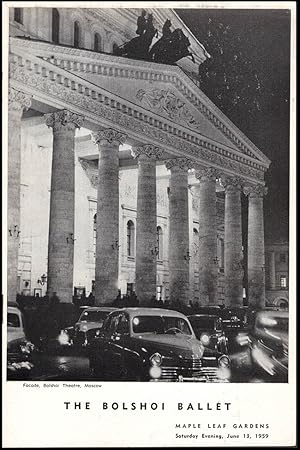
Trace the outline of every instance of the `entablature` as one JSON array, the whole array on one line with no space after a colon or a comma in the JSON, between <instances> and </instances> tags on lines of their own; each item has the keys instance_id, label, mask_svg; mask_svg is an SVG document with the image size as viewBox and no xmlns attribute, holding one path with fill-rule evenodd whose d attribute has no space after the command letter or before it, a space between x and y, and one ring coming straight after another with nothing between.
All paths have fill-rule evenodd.
<instances>
[{"instance_id":1,"label":"entablature","mask_svg":"<svg viewBox=\"0 0 300 450\"><path fill-rule=\"evenodd\" d=\"M194 86L184 85L186 75L176 67L130 60L109 55L101 55L97 53L36 42L13 38L11 42L10 69L10 84L32 95L35 99L50 104L57 109L68 108L80 114L84 114L92 129L102 125L116 127L125 132L135 141L158 145L175 156L185 156L202 165L221 168L228 174L239 174L248 179L263 183L264 173L269 165L267 158L261 159L252 151L252 156L203 135L196 130L175 122L144 107L96 85L84 78L84 73L89 71L96 73L100 70L108 76L129 77L140 79L144 77L152 77L153 81L159 80L171 82L191 100L192 94L188 89L198 89ZM213 113L207 110L207 114L212 117ZM75 60L81 55L81 62ZM201 102L197 106L201 110ZM23 50L28 45L28 51Z\"/></svg>"}]
</instances>

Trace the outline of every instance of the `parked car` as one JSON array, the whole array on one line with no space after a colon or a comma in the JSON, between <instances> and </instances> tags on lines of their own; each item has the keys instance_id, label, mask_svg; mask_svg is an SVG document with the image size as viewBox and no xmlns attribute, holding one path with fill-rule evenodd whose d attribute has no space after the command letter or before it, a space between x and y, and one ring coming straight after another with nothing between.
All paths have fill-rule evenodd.
<instances>
[{"instance_id":1,"label":"parked car","mask_svg":"<svg viewBox=\"0 0 300 450\"><path fill-rule=\"evenodd\" d=\"M117 309L113 307L86 307L82 312L74 328L73 343L78 346L86 347L99 333L103 325L105 319L109 313Z\"/></svg>"},{"instance_id":2,"label":"parked car","mask_svg":"<svg viewBox=\"0 0 300 450\"><path fill-rule=\"evenodd\" d=\"M93 342L89 349L90 366L96 378L103 380L154 381L190 381L213 382L227 382L230 377L229 359L226 355L211 349L205 349L203 345L196 337L188 318L184 315L176 311L154 308L124 308L113 312L107 317L99 334Z\"/></svg>"},{"instance_id":3,"label":"parked car","mask_svg":"<svg viewBox=\"0 0 300 450\"><path fill-rule=\"evenodd\" d=\"M258 369L271 377L274 381L287 382L288 380L288 311L264 310L254 312L250 325L249 334L250 355L252 362Z\"/></svg>"},{"instance_id":4,"label":"parked car","mask_svg":"<svg viewBox=\"0 0 300 450\"><path fill-rule=\"evenodd\" d=\"M7 313L7 379L23 379L29 377L34 365L32 361L32 357L35 347L26 337L23 316L19 308L15 306L8 306Z\"/></svg>"},{"instance_id":5,"label":"parked car","mask_svg":"<svg viewBox=\"0 0 300 450\"><path fill-rule=\"evenodd\" d=\"M227 354L228 352L227 343L227 339L223 329L222 320L219 316L215 315L196 314L187 316L191 324L195 334L197 338L202 342L204 346L221 352Z\"/></svg>"}]
</instances>

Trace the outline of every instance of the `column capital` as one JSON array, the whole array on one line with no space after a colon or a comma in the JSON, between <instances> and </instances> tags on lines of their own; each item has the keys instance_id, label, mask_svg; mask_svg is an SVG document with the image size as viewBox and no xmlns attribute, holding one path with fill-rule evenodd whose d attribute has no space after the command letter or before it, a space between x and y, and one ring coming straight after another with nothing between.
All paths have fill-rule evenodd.
<instances>
[{"instance_id":1,"label":"column capital","mask_svg":"<svg viewBox=\"0 0 300 450\"><path fill-rule=\"evenodd\" d=\"M221 183L222 185L225 189L225 191L233 189L236 190L236 189L241 190L243 186L244 183L242 179L239 177L230 176L226 175L222 175L221 178Z\"/></svg>"},{"instance_id":2,"label":"column capital","mask_svg":"<svg viewBox=\"0 0 300 450\"><path fill-rule=\"evenodd\" d=\"M200 181L205 180L216 181L216 179L220 177L220 175L219 171L215 168L211 167L206 167L208 168L196 168L195 173L195 177Z\"/></svg>"},{"instance_id":3,"label":"column capital","mask_svg":"<svg viewBox=\"0 0 300 450\"><path fill-rule=\"evenodd\" d=\"M264 186L260 185L247 185L243 187L244 194L250 197L248 198L257 197L261 197L261 198L266 195L267 195L269 189Z\"/></svg>"},{"instance_id":4,"label":"column capital","mask_svg":"<svg viewBox=\"0 0 300 450\"><path fill-rule=\"evenodd\" d=\"M135 158L135 159L140 157L141 156L145 156L151 159L155 159L156 160L161 158L163 154L163 150L158 147L151 144L145 144L145 145L138 147L133 148L131 152L133 157Z\"/></svg>"},{"instance_id":5,"label":"column capital","mask_svg":"<svg viewBox=\"0 0 300 450\"><path fill-rule=\"evenodd\" d=\"M83 125L84 117L75 113L71 112L67 110L55 111L57 112L45 114L45 122L47 126L53 128L53 131L75 130L75 128L79 128Z\"/></svg>"},{"instance_id":6,"label":"column capital","mask_svg":"<svg viewBox=\"0 0 300 450\"><path fill-rule=\"evenodd\" d=\"M111 128L107 128L107 129L100 130L96 132L92 133L92 140L94 144L103 145L109 144L118 145L118 146L123 144L126 142L127 136L125 133L123 133Z\"/></svg>"},{"instance_id":7,"label":"column capital","mask_svg":"<svg viewBox=\"0 0 300 450\"><path fill-rule=\"evenodd\" d=\"M31 104L31 96L24 93L13 88L9 88L8 93L8 107L9 111L20 112L21 115L24 109L25 110L26 110L30 108Z\"/></svg>"},{"instance_id":8,"label":"column capital","mask_svg":"<svg viewBox=\"0 0 300 450\"><path fill-rule=\"evenodd\" d=\"M165 163L167 169L170 170L175 168L176 169L182 171L186 171L192 168L193 166L193 162L187 158L185 157L177 157L179 158L174 158L166 160Z\"/></svg>"}]
</instances>

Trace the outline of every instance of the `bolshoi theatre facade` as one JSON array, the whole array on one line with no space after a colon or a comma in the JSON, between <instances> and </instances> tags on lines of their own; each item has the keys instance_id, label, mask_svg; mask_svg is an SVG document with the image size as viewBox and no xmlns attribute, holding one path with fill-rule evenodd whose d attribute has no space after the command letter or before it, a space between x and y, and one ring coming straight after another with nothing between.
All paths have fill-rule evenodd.
<instances>
[{"instance_id":1,"label":"bolshoi theatre facade","mask_svg":"<svg viewBox=\"0 0 300 450\"><path fill-rule=\"evenodd\" d=\"M135 9L29 8L10 8L8 120L8 217L7 229L8 255L8 300L14 301L17 292L30 295L57 294L62 302L71 302L75 287L84 287L87 294L94 291L97 304L111 303L119 293L135 291L141 304L147 304L154 296L159 299L187 303L242 305L246 287L249 304L262 307L265 301L265 266L263 200L266 190L264 176L270 164L269 160L203 93L197 79L198 66L211 56L172 9L148 9L147 14L152 12L159 39L165 20L171 20L173 29L180 28L188 38L194 59L185 56L175 64L166 64L116 55L116 49L136 36L136 25L140 10ZM247 231L247 258L245 262L242 226L242 198L248 202Z\"/></svg>"}]
</instances>

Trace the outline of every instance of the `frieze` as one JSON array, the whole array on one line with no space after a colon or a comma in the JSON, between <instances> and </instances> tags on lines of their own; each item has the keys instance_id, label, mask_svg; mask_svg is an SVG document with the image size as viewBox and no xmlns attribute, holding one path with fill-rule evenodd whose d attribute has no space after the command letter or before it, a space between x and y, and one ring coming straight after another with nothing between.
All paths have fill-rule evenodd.
<instances>
[{"instance_id":1,"label":"frieze","mask_svg":"<svg viewBox=\"0 0 300 450\"><path fill-rule=\"evenodd\" d=\"M108 129L99 130L98 132L92 133L92 139L93 143L101 145L104 145L108 143L110 144L117 145L121 145L125 143L128 136L124 133L122 133L111 128L106 128Z\"/></svg>"},{"instance_id":2,"label":"frieze","mask_svg":"<svg viewBox=\"0 0 300 450\"><path fill-rule=\"evenodd\" d=\"M121 198L123 198L123 197L128 199L135 200L136 198L136 188L134 185L130 185L126 183L124 187L120 192Z\"/></svg>"},{"instance_id":3,"label":"frieze","mask_svg":"<svg viewBox=\"0 0 300 450\"><path fill-rule=\"evenodd\" d=\"M166 145L179 151L187 153L192 157L199 158L206 162L221 166L225 169L241 174L241 175L263 181L265 176L263 171L238 162L203 147L203 146L194 144L184 139L166 132L127 114L103 104L94 99L48 79L27 71L22 67L12 64L11 67L11 78L26 85L37 89L47 94L64 101L68 98L68 103L74 104L85 111L96 114L99 118L103 118L135 133L143 134L151 139L155 139L165 146Z\"/></svg>"},{"instance_id":4,"label":"frieze","mask_svg":"<svg viewBox=\"0 0 300 450\"><path fill-rule=\"evenodd\" d=\"M165 194L158 192L157 193L156 197L157 199L157 204L162 208L167 208L168 204L167 197Z\"/></svg>"},{"instance_id":5,"label":"frieze","mask_svg":"<svg viewBox=\"0 0 300 450\"><path fill-rule=\"evenodd\" d=\"M84 116L76 114L67 110L62 110L53 113L45 114L45 122L47 126L55 131L75 130L76 128L80 128L83 124L84 120Z\"/></svg>"},{"instance_id":6,"label":"frieze","mask_svg":"<svg viewBox=\"0 0 300 450\"><path fill-rule=\"evenodd\" d=\"M195 163L187 158L171 158L173 159L166 160L165 163L167 169L169 170L175 167L183 170L186 171L193 168L194 164Z\"/></svg>"},{"instance_id":7,"label":"frieze","mask_svg":"<svg viewBox=\"0 0 300 450\"><path fill-rule=\"evenodd\" d=\"M154 145L149 144L145 144L145 145L138 147L133 148L131 152L133 157L136 158L141 157L139 156L144 155L147 157L151 159L159 159L162 157L163 153L162 149Z\"/></svg>"}]
</instances>

